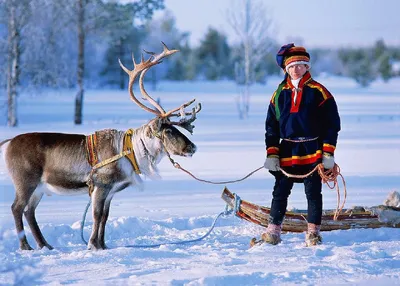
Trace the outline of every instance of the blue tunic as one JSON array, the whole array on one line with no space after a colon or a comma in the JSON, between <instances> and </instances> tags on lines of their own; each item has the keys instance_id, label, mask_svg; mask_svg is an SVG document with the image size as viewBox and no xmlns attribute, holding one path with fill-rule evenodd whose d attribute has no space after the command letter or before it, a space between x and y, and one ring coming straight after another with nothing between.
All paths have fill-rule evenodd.
<instances>
[{"instance_id":1,"label":"blue tunic","mask_svg":"<svg viewBox=\"0 0 400 286\"><path fill-rule=\"evenodd\" d=\"M321 162L323 151L333 155L335 150L339 131L340 131L340 119L336 103L330 92L321 84L313 80L307 71L300 81L297 90L297 97L295 88L287 76L278 89L273 94L268 110L265 127L266 128L265 141L268 156L279 156L281 168L292 174L305 174L312 170L315 166Z\"/></svg>"}]
</instances>

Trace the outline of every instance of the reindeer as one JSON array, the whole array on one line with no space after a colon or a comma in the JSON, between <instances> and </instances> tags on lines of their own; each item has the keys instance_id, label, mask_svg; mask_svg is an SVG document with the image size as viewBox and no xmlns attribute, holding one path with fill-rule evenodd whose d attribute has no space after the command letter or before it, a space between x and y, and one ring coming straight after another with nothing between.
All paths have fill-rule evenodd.
<instances>
[{"instance_id":1,"label":"reindeer","mask_svg":"<svg viewBox=\"0 0 400 286\"><path fill-rule=\"evenodd\" d=\"M54 249L43 237L35 217L35 211L44 193L50 194L54 193L62 195L88 194L89 190L92 201L93 229L87 246L89 250L107 249L104 239L105 227L109 214L111 200L115 194L131 185L141 187L142 183L141 174L153 178L158 175L157 165L164 156L171 154L190 157L196 152L196 146L182 133L175 126L181 127L192 133L194 126L190 124L196 119L196 115L201 109L200 103L189 112L184 110L196 100L194 99L167 112L154 100L148 94L144 88L143 80L146 73L151 67L160 63L162 59L179 51L170 49L163 43L163 50L159 55L145 51L151 55L146 61L142 55L141 61L138 65L132 55L134 70L129 70L119 61L121 67L129 76L128 90L131 99L145 111L155 114L155 118L135 130L122 131L114 130L101 130L90 136L79 134L47 133L26 133L1 142L3 153L8 171L15 186L16 196L11 208L14 218L21 250L33 250L28 242L24 231L23 218L24 214L38 247ZM134 81L140 73L139 83L142 99L148 101L154 108L148 107L136 98L133 91ZM172 121L172 117L180 117L180 120ZM93 166L93 158L98 163ZM110 161L110 157L115 159Z\"/></svg>"}]
</instances>

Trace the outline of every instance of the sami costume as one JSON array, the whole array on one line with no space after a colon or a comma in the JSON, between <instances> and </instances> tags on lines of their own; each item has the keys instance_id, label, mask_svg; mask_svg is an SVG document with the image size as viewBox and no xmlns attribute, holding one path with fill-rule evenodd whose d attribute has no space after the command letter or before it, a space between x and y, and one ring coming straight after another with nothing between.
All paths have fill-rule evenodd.
<instances>
[{"instance_id":1,"label":"sami costume","mask_svg":"<svg viewBox=\"0 0 400 286\"><path fill-rule=\"evenodd\" d=\"M324 86L312 79L311 75L308 70L300 79L292 80L288 74L288 68L294 65L304 64L310 67L310 56L303 47L295 47L293 43L281 47L277 55L277 62L280 67L285 70L285 77L274 93L269 105L265 126L266 130L265 141L268 159L278 162L280 168L291 174L298 175L304 175L313 170L315 166L322 162L322 158L333 156L336 146L340 124L340 120L336 103L332 95ZM307 200L308 210L307 220L309 233L314 233L319 240L319 230L321 222L323 204L322 199L322 185L320 175L316 172L303 179L288 178L278 168L277 171L270 169L271 173L275 176L275 182L268 227L265 240L272 244L279 243L281 226L285 215L289 196L294 183L300 182L304 183Z\"/></svg>"}]
</instances>

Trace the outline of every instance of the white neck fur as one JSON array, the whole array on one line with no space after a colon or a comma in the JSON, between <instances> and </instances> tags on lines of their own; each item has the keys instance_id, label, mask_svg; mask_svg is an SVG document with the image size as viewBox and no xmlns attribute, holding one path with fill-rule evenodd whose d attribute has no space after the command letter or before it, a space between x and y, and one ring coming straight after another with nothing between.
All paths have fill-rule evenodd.
<instances>
[{"instance_id":1,"label":"white neck fur","mask_svg":"<svg viewBox=\"0 0 400 286\"><path fill-rule=\"evenodd\" d=\"M136 159L139 167L142 174L152 179L160 179L159 171L157 165L166 154L163 146L160 139L154 136L151 138L146 135L146 130L147 126L143 126L138 129L136 129L132 137L132 142L135 154Z\"/></svg>"}]
</instances>

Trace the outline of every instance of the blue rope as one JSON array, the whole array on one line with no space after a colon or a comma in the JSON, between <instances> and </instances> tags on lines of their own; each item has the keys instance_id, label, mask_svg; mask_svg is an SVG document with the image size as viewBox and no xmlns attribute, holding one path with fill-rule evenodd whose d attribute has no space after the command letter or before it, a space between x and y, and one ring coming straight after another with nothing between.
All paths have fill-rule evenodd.
<instances>
[{"instance_id":1,"label":"blue rope","mask_svg":"<svg viewBox=\"0 0 400 286\"><path fill-rule=\"evenodd\" d=\"M241 201L240 197L236 194L234 192L234 197L235 201L234 203L234 207L232 208L227 204L224 211L218 214L214 220L210 228L204 235L200 237L195 239L185 240L173 242L168 242L155 244L133 245L129 245L123 247L132 248L154 248L159 247L163 245L172 245L192 243L195 242L200 241L207 237L211 233L215 226L217 221L221 216L225 216L230 215L233 211L234 215L239 209ZM81 238L83 242L87 245L88 243L84 238L83 232L85 221L86 215L89 207L91 203L91 200L89 200L84 212L81 223Z\"/></svg>"},{"instance_id":2,"label":"blue rope","mask_svg":"<svg viewBox=\"0 0 400 286\"><path fill-rule=\"evenodd\" d=\"M89 200L84 211L80 227L81 237L82 241L87 245L88 243L85 239L83 233L84 226L85 222L86 215L89 207L91 203L91 198L89 198Z\"/></svg>"},{"instance_id":3,"label":"blue rope","mask_svg":"<svg viewBox=\"0 0 400 286\"><path fill-rule=\"evenodd\" d=\"M202 236L198 238L194 239L171 242L168 242L156 244L133 245L128 245L124 247L133 248L154 248L159 247L163 245L171 245L184 244L196 242L200 241L207 237L212 231L214 228L217 221L219 217L226 214L226 211L222 211L224 212L219 213L215 219L214 220L209 230Z\"/></svg>"}]
</instances>

